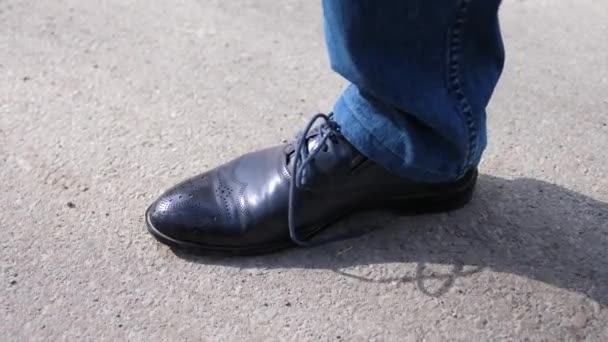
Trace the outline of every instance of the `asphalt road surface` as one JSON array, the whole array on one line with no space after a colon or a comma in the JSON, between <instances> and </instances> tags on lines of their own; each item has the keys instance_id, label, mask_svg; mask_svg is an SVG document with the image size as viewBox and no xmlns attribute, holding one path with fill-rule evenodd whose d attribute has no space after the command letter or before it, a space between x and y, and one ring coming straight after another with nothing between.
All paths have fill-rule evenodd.
<instances>
[{"instance_id":1,"label":"asphalt road surface","mask_svg":"<svg viewBox=\"0 0 608 342\"><path fill-rule=\"evenodd\" d=\"M490 144L482 165L478 191L472 205L457 212L409 219L380 212L355 215L335 226L332 231L370 227L376 230L365 237L312 249L299 249L263 257L227 259L197 257L176 253L154 241L144 228L143 213L150 202L171 184L245 152L291 139L312 113L328 110L346 82L330 70L324 45L319 1L267 0L212 1L196 0L0 0L0 337L3 341L202 340L216 341L275 340L415 341L558 340L608 340L608 91L608 2L601 0L506 0L500 13L508 56L504 75L489 108Z\"/></svg>"}]
</instances>

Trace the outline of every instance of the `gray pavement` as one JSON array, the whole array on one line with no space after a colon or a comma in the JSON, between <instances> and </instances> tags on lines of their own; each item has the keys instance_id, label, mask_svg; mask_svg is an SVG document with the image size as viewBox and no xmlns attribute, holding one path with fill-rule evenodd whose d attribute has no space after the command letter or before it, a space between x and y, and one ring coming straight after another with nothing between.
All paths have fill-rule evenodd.
<instances>
[{"instance_id":1,"label":"gray pavement","mask_svg":"<svg viewBox=\"0 0 608 342\"><path fill-rule=\"evenodd\" d=\"M367 226L379 228L367 237L313 249L291 251L264 257L232 259L204 258L177 254L153 240L145 231L142 215L149 202L172 183L250 150L290 139L312 112L328 110L345 83L329 69L323 41L319 1L87 0L0 0L0 264L0 340L5 341L58 341L298 340L397 341L574 340L605 341L608 337L608 124L608 2L596 0L505 0L501 14L508 56L505 73L489 108L490 141L476 198L468 208L447 214L408 219L383 213L360 214L337 225L334 230Z\"/></svg>"}]
</instances>

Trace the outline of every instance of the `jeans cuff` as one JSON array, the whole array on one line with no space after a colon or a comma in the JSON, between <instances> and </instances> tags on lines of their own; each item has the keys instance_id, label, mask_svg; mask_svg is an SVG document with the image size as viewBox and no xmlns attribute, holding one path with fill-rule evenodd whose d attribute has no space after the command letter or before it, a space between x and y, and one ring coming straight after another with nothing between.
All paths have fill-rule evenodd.
<instances>
[{"instance_id":1,"label":"jeans cuff","mask_svg":"<svg viewBox=\"0 0 608 342\"><path fill-rule=\"evenodd\" d=\"M390 172L413 181L436 183L453 181L459 177L458 165L451 165L438 170L426 169L419 166L413 158L414 147L403 127L398 124L398 120L389 113L380 112L377 108L361 95L356 86L350 85L337 100L334 107L334 118L340 126L342 134L358 151ZM393 116L402 114L393 114Z\"/></svg>"}]
</instances>

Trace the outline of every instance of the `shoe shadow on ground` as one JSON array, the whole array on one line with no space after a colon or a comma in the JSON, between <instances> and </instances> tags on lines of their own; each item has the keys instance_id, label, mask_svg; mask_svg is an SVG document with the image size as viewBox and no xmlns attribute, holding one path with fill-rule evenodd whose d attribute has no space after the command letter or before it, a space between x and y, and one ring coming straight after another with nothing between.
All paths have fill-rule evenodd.
<instances>
[{"instance_id":1,"label":"shoe shadow on ground","mask_svg":"<svg viewBox=\"0 0 608 342\"><path fill-rule=\"evenodd\" d=\"M448 291L458 277L466 277L486 269L518 275L582 294L602 305L608 305L608 205L562 187L534 179L509 180L481 175L474 201L465 208L454 212L430 216L404 217L378 212L355 215L337 224L326 233L330 235L345 230L373 229L371 233L360 238L311 249L297 249L267 256L248 258L214 258L191 255L175 250L177 256L195 262L243 268L287 268L330 269L342 275L363 281L381 283L414 282L423 293L437 297ZM383 265L388 268L382 272L365 272L367 265Z\"/></svg>"}]
</instances>

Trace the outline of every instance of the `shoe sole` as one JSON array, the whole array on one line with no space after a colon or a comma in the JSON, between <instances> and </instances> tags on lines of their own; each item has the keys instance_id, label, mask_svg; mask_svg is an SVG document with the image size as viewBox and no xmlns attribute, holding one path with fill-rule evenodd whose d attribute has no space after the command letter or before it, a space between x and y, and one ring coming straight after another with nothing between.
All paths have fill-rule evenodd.
<instances>
[{"instance_id":1,"label":"shoe sole","mask_svg":"<svg viewBox=\"0 0 608 342\"><path fill-rule=\"evenodd\" d=\"M399 198L393 198L383 203L377 203L365 205L359 210L353 210L353 213L373 210L384 209L403 215L410 216L439 213L452 211L462 208L471 201L474 191L478 173L474 170L462 180L460 185L448 193L433 193L422 196ZM288 248L297 246L290 240L283 240L268 244L247 246L223 246L209 245L176 239L164 234L154 227L150 220L150 206L145 212L145 219L148 230L158 241L169 246L173 249L183 250L190 253L202 255L225 256L247 256L267 254L278 252ZM310 230L305 239L309 239L350 214L346 214L330 220L326 223Z\"/></svg>"}]
</instances>

